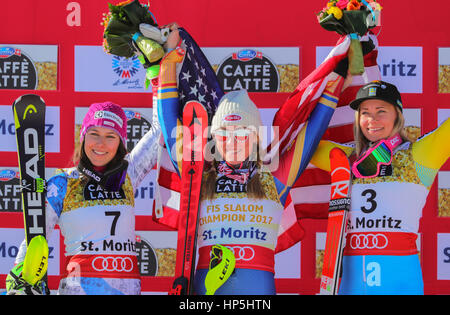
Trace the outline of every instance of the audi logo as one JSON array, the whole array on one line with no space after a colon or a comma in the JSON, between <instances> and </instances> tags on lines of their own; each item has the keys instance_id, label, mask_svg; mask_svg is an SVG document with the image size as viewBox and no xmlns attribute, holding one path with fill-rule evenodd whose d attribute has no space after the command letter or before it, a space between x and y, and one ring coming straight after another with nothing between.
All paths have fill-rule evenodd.
<instances>
[{"instance_id":1,"label":"audi logo","mask_svg":"<svg viewBox=\"0 0 450 315\"><path fill-rule=\"evenodd\" d=\"M377 233L379 234L374 234L368 233L370 234L352 234L350 238L350 247L353 249L384 249L388 244L388 238L383 234Z\"/></svg>"},{"instance_id":2,"label":"audi logo","mask_svg":"<svg viewBox=\"0 0 450 315\"><path fill-rule=\"evenodd\" d=\"M255 252L253 248L249 246L225 246L228 248L232 251L234 256L235 256L236 261L242 260L243 261L248 261L252 260L255 256Z\"/></svg>"},{"instance_id":3,"label":"audi logo","mask_svg":"<svg viewBox=\"0 0 450 315\"><path fill-rule=\"evenodd\" d=\"M133 260L129 257L114 257L108 256L106 257L101 256L95 257L92 262L92 268L97 271L102 272L100 271L115 272L131 272L133 269Z\"/></svg>"}]
</instances>

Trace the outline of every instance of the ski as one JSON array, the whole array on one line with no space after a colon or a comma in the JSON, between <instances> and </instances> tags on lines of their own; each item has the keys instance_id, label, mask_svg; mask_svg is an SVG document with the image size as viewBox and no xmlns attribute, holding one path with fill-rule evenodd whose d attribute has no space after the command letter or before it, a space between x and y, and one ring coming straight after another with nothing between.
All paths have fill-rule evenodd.
<instances>
[{"instance_id":1,"label":"ski","mask_svg":"<svg viewBox=\"0 0 450 315\"><path fill-rule=\"evenodd\" d=\"M24 218L24 226L27 244L36 236L41 235L45 237L45 142L45 114L46 108L45 103L40 96L33 94L28 94L19 97L13 104L13 109L16 132L16 136L21 188L22 207Z\"/></svg>"},{"instance_id":2,"label":"ski","mask_svg":"<svg viewBox=\"0 0 450 315\"><path fill-rule=\"evenodd\" d=\"M45 175L45 118L46 106L43 100L40 96L33 94L27 94L21 96L15 100L12 106L15 124L21 192L21 200L24 219L24 224L25 236L27 243L27 252L26 257L34 257L25 260L24 265L25 276L27 282L32 279L30 284L34 285L42 278L41 291L45 294L49 294L46 277L48 254L48 246L46 240L46 228L45 209L46 199L45 192L46 188ZM29 275L30 271L37 270L33 277ZM40 246L33 246L36 242ZM36 265L35 266L35 262L40 262Z\"/></svg>"},{"instance_id":3,"label":"ski","mask_svg":"<svg viewBox=\"0 0 450 315\"><path fill-rule=\"evenodd\" d=\"M350 163L344 152L340 148L335 148L330 151L331 181L331 189L326 240L320 287L320 294L325 295L336 295L338 291L340 275L341 275L342 257L343 250L345 246L345 238L347 222L347 216L350 206L350 195L349 197L351 178Z\"/></svg>"},{"instance_id":4,"label":"ski","mask_svg":"<svg viewBox=\"0 0 450 315\"><path fill-rule=\"evenodd\" d=\"M179 216L175 278L171 289L169 295L185 295L193 293L192 279L194 274L196 254L198 223L198 216L200 196L204 162L204 148L206 144L207 138L206 130L208 125L208 115L206 110L199 102L193 101L188 101L183 110L183 145L181 183L180 212Z\"/></svg>"}]
</instances>

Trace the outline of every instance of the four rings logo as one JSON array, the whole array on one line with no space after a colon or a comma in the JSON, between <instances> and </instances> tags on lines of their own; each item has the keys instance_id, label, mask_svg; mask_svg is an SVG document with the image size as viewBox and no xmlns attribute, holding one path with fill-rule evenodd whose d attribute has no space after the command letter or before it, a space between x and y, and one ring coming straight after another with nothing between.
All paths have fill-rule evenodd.
<instances>
[{"instance_id":1,"label":"four rings logo","mask_svg":"<svg viewBox=\"0 0 450 315\"><path fill-rule=\"evenodd\" d=\"M92 268L97 271L102 272L131 272L133 269L133 260L129 257L116 257L108 256L104 257L99 255L92 260Z\"/></svg>"},{"instance_id":2,"label":"four rings logo","mask_svg":"<svg viewBox=\"0 0 450 315\"><path fill-rule=\"evenodd\" d=\"M251 261L255 256L255 252L253 248L249 246L227 246L233 253L236 259L236 261L242 260L243 261Z\"/></svg>"},{"instance_id":3,"label":"four rings logo","mask_svg":"<svg viewBox=\"0 0 450 315\"><path fill-rule=\"evenodd\" d=\"M353 249L383 249L387 247L388 243L388 238L383 234L379 233L375 234L370 233L368 234L352 234L350 237L350 247Z\"/></svg>"}]
</instances>

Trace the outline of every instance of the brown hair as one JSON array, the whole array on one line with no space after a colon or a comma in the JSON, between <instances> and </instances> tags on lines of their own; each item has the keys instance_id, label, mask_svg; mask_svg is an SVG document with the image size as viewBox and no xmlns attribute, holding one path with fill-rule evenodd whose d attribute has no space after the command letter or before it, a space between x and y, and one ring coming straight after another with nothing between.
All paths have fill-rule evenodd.
<instances>
[{"instance_id":1,"label":"brown hair","mask_svg":"<svg viewBox=\"0 0 450 315\"><path fill-rule=\"evenodd\" d=\"M216 183L217 175L217 167L219 163L217 160L213 160L207 167L203 174L202 182L201 195L201 200L212 200L214 196L215 192ZM260 158L259 151L259 144L256 147L257 152L256 155L256 170L253 176L248 180L247 185L247 193L248 197L255 199L262 199L266 197L261 180L261 170L262 162Z\"/></svg>"},{"instance_id":2,"label":"brown hair","mask_svg":"<svg viewBox=\"0 0 450 315\"><path fill-rule=\"evenodd\" d=\"M72 160L73 166L74 166L78 165L81 159L84 159L84 161L88 161L90 162L86 155L84 151L84 139L82 143L78 142L75 145L74 151L72 155ZM106 165L107 168L116 166L119 163L124 159L127 153L128 153L126 148L122 141L120 141L116 154L112 160Z\"/></svg>"}]
</instances>

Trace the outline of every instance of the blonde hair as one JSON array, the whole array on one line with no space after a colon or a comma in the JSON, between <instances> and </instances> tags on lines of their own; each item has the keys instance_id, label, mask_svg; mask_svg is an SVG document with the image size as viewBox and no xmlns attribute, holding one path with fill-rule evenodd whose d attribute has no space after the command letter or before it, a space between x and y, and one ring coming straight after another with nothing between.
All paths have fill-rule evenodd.
<instances>
[{"instance_id":1,"label":"blonde hair","mask_svg":"<svg viewBox=\"0 0 450 315\"><path fill-rule=\"evenodd\" d=\"M359 120L360 122L360 107L355 113L354 129L355 151L356 155L359 156L365 148L369 145L370 141L365 137L361 130ZM397 117L395 122L393 128L392 134L396 134L399 133L401 137L404 142L411 142L415 141L411 139L404 129L405 119L400 109L396 106L393 105L397 113Z\"/></svg>"}]
</instances>

